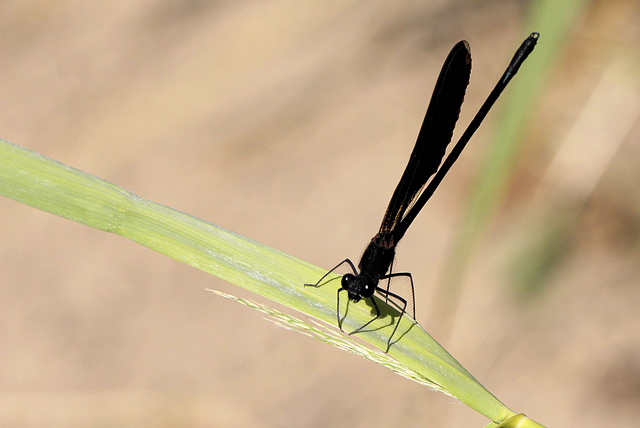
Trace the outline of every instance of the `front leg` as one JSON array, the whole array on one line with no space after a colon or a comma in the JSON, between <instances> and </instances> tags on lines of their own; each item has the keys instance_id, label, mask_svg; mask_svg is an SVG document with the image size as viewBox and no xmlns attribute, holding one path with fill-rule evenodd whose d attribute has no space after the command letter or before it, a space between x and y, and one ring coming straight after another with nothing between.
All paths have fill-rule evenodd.
<instances>
[{"instance_id":1,"label":"front leg","mask_svg":"<svg viewBox=\"0 0 640 428\"><path fill-rule=\"evenodd\" d=\"M319 287L321 283L327 276L333 272L342 265L346 263L350 266L353 272L357 277L358 273L358 272L354 265L350 259L345 259L329 271L318 280L315 284L311 284L305 283L304 286L308 286Z\"/></svg>"},{"instance_id":2,"label":"front leg","mask_svg":"<svg viewBox=\"0 0 640 428\"><path fill-rule=\"evenodd\" d=\"M375 301L374 296L370 297L370 301L371 301L375 310L376 314L373 318L363 325L355 330L349 333L349 335L355 334L356 333L360 331L366 327L374 321L379 318L381 313L378 306Z\"/></svg>"}]
</instances>

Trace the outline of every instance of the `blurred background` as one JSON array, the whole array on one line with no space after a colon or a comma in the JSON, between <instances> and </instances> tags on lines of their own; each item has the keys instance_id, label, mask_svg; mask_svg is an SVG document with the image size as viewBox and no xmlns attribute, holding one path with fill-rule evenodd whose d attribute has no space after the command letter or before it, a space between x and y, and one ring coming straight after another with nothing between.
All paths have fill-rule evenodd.
<instances>
[{"instance_id":1,"label":"blurred background","mask_svg":"<svg viewBox=\"0 0 640 428\"><path fill-rule=\"evenodd\" d=\"M455 138L461 134L525 37L534 30L542 33L538 46L397 249L396 271L412 271L415 284L418 321L505 405L549 426L632 426L640 416L640 245L640 124L640 3L628 0L551 2L499 0L403 1L250 1L152 0L99 2L25 0L0 2L0 137L115 183L143 197L181 210L329 269L346 256L356 260L378 228L389 199L412 150L440 66L457 40L468 39L475 62ZM169 427L484 426L488 421L462 404L319 341L274 327L254 311L205 291L206 287L264 301L238 288L115 235L106 234L2 198L0 202L0 425L20 427L148 426Z\"/></svg>"}]
</instances>

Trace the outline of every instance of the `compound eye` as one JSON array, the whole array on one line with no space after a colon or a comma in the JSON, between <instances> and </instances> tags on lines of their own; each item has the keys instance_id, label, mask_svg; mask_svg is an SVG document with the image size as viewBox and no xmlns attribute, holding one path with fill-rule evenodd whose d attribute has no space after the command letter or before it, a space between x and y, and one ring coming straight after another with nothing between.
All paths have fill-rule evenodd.
<instances>
[{"instance_id":1,"label":"compound eye","mask_svg":"<svg viewBox=\"0 0 640 428\"><path fill-rule=\"evenodd\" d=\"M361 293L362 297L370 297L374 294L375 288L375 287L372 283L368 282L364 283L363 288Z\"/></svg>"},{"instance_id":2,"label":"compound eye","mask_svg":"<svg viewBox=\"0 0 640 428\"><path fill-rule=\"evenodd\" d=\"M341 282L342 288L347 290L351 288L349 284L352 284L355 277L353 274L348 273L342 276Z\"/></svg>"}]
</instances>

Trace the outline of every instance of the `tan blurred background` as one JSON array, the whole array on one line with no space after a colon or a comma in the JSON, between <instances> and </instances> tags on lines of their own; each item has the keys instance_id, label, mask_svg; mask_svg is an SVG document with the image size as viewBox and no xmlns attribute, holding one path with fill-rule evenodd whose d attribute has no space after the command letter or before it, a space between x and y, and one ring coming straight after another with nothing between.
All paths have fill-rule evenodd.
<instances>
[{"instance_id":1,"label":"tan blurred background","mask_svg":"<svg viewBox=\"0 0 640 428\"><path fill-rule=\"evenodd\" d=\"M454 42L466 38L472 46L474 67L460 123L467 124L523 39L532 30L528 11L534 2L500 0L456 1L241 1L159 0L94 2L25 0L0 2L0 137L115 183L147 199L168 205L328 268L347 256L356 260L375 231L413 145L440 66ZM500 115L500 103L401 243L395 268L415 275L417 320L507 406L551 426L633 426L640 416L640 280L639 92L640 14L637 1L582 2L545 77L544 91L531 108L526 137L505 194L473 254L452 307L442 303L445 267ZM173 427L482 426L489 421L463 405L326 344L271 326L258 313L203 291L212 288L255 299L243 290L126 240L36 210L4 198L0 200L0 425L4 427L79 427L122 426ZM555 237L551 219L566 219ZM524 68L536 62L535 52Z\"/></svg>"}]
</instances>

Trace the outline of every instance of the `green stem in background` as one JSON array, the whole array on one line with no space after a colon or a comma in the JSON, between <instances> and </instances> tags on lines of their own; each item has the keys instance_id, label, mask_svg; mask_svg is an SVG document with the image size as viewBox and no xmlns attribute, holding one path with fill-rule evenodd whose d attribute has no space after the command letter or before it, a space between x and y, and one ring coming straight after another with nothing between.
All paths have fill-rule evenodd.
<instances>
[{"instance_id":1,"label":"green stem in background","mask_svg":"<svg viewBox=\"0 0 640 428\"><path fill-rule=\"evenodd\" d=\"M176 210L141 198L113 184L0 139L0 194L28 205L101 230L117 234L291 308L335 326L336 285L332 282L320 288L304 287L304 283L313 282L327 271L274 249ZM317 327L271 309L245 300L236 299L268 314L279 323L347 349L388 367L401 374L453 396L496 423L505 421L516 415L490 393L420 326L406 316L401 319L397 335L398 341L393 343L388 354L366 348L335 332L335 328ZM397 319L398 312L379 301L383 316L373 324L370 332L363 332L359 337L383 349ZM345 327L346 331L371 319L370 308L363 304L351 304Z\"/></svg>"},{"instance_id":2,"label":"green stem in background","mask_svg":"<svg viewBox=\"0 0 640 428\"><path fill-rule=\"evenodd\" d=\"M453 314L463 279L476 245L480 239L508 186L509 178L522 147L520 143L531 112L542 92L542 87L548 76L553 70L553 64L565 43L566 35L582 10L585 0L572 0L560 2L549 0L540 0L532 5L529 23L525 28L534 28L543 35L535 51L536 59L520 70L518 78L513 81L502 105L502 116L496 127L498 131L488 152L484 165L480 167L481 175L471 197L454 244L445 265L438 304L438 313L441 318L446 314Z\"/></svg>"}]
</instances>

